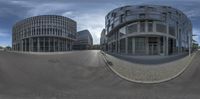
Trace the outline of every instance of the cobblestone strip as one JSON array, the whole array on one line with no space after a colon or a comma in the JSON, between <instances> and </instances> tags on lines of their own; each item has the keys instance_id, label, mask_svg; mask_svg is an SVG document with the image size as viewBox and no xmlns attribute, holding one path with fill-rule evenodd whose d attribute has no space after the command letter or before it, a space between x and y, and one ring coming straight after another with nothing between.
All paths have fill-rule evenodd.
<instances>
[{"instance_id":1,"label":"cobblestone strip","mask_svg":"<svg viewBox=\"0 0 200 99\"><path fill-rule=\"evenodd\" d=\"M170 80L178 76L185 71L185 70L189 65L194 57L195 57L196 53L192 53L194 54L191 56L187 56L183 58L179 59L175 61L170 62L161 64L151 65L152 66L141 64L133 63L126 61L122 60L107 54L103 52L101 52L103 56L105 61L112 71L122 78L123 78L129 81L140 83L158 83Z\"/></svg>"}]
</instances>

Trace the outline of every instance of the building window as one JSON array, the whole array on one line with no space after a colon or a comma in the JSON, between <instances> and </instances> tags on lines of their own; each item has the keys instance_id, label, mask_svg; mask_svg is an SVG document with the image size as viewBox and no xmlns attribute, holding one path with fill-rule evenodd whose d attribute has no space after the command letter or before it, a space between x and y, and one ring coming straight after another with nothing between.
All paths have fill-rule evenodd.
<instances>
[{"instance_id":1,"label":"building window","mask_svg":"<svg viewBox=\"0 0 200 99\"><path fill-rule=\"evenodd\" d=\"M125 13L126 17L127 16L131 14L131 11L130 10L126 10Z\"/></svg>"},{"instance_id":2,"label":"building window","mask_svg":"<svg viewBox=\"0 0 200 99\"><path fill-rule=\"evenodd\" d=\"M125 33L130 33L137 32L137 23L133 23L135 24L128 25L127 28L127 32Z\"/></svg>"},{"instance_id":3,"label":"building window","mask_svg":"<svg viewBox=\"0 0 200 99\"><path fill-rule=\"evenodd\" d=\"M148 22L148 32L153 32L153 23L152 22Z\"/></svg>"},{"instance_id":4,"label":"building window","mask_svg":"<svg viewBox=\"0 0 200 99\"><path fill-rule=\"evenodd\" d=\"M121 36L125 34L126 34L126 27L123 27L119 29L119 35Z\"/></svg>"},{"instance_id":5,"label":"building window","mask_svg":"<svg viewBox=\"0 0 200 99\"><path fill-rule=\"evenodd\" d=\"M116 17L116 13L113 12L112 15L112 17L116 18L114 17Z\"/></svg>"},{"instance_id":6,"label":"building window","mask_svg":"<svg viewBox=\"0 0 200 99\"><path fill-rule=\"evenodd\" d=\"M145 8L145 6L139 6L139 8Z\"/></svg>"},{"instance_id":7,"label":"building window","mask_svg":"<svg viewBox=\"0 0 200 99\"><path fill-rule=\"evenodd\" d=\"M136 37L138 38L135 38L135 52L139 54L145 53L145 38L140 37Z\"/></svg>"},{"instance_id":8,"label":"building window","mask_svg":"<svg viewBox=\"0 0 200 99\"><path fill-rule=\"evenodd\" d=\"M120 17L120 22L124 22L125 16L123 13Z\"/></svg>"},{"instance_id":9,"label":"building window","mask_svg":"<svg viewBox=\"0 0 200 99\"><path fill-rule=\"evenodd\" d=\"M145 22L140 22L140 32L145 32Z\"/></svg>"},{"instance_id":10,"label":"building window","mask_svg":"<svg viewBox=\"0 0 200 99\"><path fill-rule=\"evenodd\" d=\"M145 18L146 15L144 14L139 14L139 18Z\"/></svg>"},{"instance_id":11,"label":"building window","mask_svg":"<svg viewBox=\"0 0 200 99\"><path fill-rule=\"evenodd\" d=\"M156 25L156 31L162 33L166 33L167 32L166 27L166 25L158 23Z\"/></svg>"},{"instance_id":12,"label":"building window","mask_svg":"<svg viewBox=\"0 0 200 99\"><path fill-rule=\"evenodd\" d=\"M171 25L169 27L169 34L175 36L175 27Z\"/></svg>"}]
</instances>

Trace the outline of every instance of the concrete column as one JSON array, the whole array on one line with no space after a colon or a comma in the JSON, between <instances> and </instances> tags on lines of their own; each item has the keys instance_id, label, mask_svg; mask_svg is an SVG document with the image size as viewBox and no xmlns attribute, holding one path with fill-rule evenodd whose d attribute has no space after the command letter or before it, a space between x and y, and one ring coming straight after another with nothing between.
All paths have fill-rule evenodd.
<instances>
[{"instance_id":1,"label":"concrete column","mask_svg":"<svg viewBox=\"0 0 200 99\"><path fill-rule=\"evenodd\" d=\"M149 55L149 48L148 37L145 37L145 41L146 45L145 44L146 48L146 54Z\"/></svg>"},{"instance_id":2,"label":"concrete column","mask_svg":"<svg viewBox=\"0 0 200 99\"><path fill-rule=\"evenodd\" d=\"M68 47L67 44L68 46L68 41L66 39L66 51L68 51Z\"/></svg>"},{"instance_id":3,"label":"concrete column","mask_svg":"<svg viewBox=\"0 0 200 99\"><path fill-rule=\"evenodd\" d=\"M32 44L31 47L31 51L33 51L33 38L31 38L32 43L30 44Z\"/></svg>"},{"instance_id":4,"label":"concrete column","mask_svg":"<svg viewBox=\"0 0 200 99\"><path fill-rule=\"evenodd\" d=\"M117 54L117 46L118 48L117 44L117 40L113 43L115 43L115 51Z\"/></svg>"},{"instance_id":5,"label":"concrete column","mask_svg":"<svg viewBox=\"0 0 200 99\"><path fill-rule=\"evenodd\" d=\"M128 54L128 38L125 38L125 53Z\"/></svg>"},{"instance_id":6,"label":"concrete column","mask_svg":"<svg viewBox=\"0 0 200 99\"><path fill-rule=\"evenodd\" d=\"M120 40L118 40L118 53L122 53L120 51Z\"/></svg>"},{"instance_id":7,"label":"concrete column","mask_svg":"<svg viewBox=\"0 0 200 99\"><path fill-rule=\"evenodd\" d=\"M43 45L42 45L44 49L42 50L45 51L46 51L46 47L45 43L46 41L45 36L43 40Z\"/></svg>"},{"instance_id":8,"label":"concrete column","mask_svg":"<svg viewBox=\"0 0 200 99\"><path fill-rule=\"evenodd\" d=\"M27 51L27 39L24 39L25 43L25 51Z\"/></svg>"},{"instance_id":9,"label":"concrete column","mask_svg":"<svg viewBox=\"0 0 200 99\"><path fill-rule=\"evenodd\" d=\"M72 49L72 41L70 39L70 52Z\"/></svg>"},{"instance_id":10,"label":"concrete column","mask_svg":"<svg viewBox=\"0 0 200 99\"><path fill-rule=\"evenodd\" d=\"M148 32L148 21L146 19L145 24L145 32Z\"/></svg>"},{"instance_id":11,"label":"concrete column","mask_svg":"<svg viewBox=\"0 0 200 99\"><path fill-rule=\"evenodd\" d=\"M60 39L57 39L58 49L59 52L60 50Z\"/></svg>"},{"instance_id":12,"label":"concrete column","mask_svg":"<svg viewBox=\"0 0 200 99\"><path fill-rule=\"evenodd\" d=\"M160 45L161 41L160 43L160 37L157 38L158 46L157 44L158 48L158 55L160 55L160 49L161 45L160 47L161 43Z\"/></svg>"},{"instance_id":13,"label":"concrete column","mask_svg":"<svg viewBox=\"0 0 200 99\"><path fill-rule=\"evenodd\" d=\"M67 39L65 39L65 51L67 51Z\"/></svg>"},{"instance_id":14,"label":"concrete column","mask_svg":"<svg viewBox=\"0 0 200 99\"><path fill-rule=\"evenodd\" d=\"M40 50L40 41L38 36L37 41L37 52L41 51Z\"/></svg>"},{"instance_id":15,"label":"concrete column","mask_svg":"<svg viewBox=\"0 0 200 99\"><path fill-rule=\"evenodd\" d=\"M169 33L169 23L167 23L167 31L166 44L166 55L170 54L169 53L168 49L169 51L169 45L168 47L169 43L168 45L169 41L169 35L168 37Z\"/></svg>"},{"instance_id":16,"label":"concrete column","mask_svg":"<svg viewBox=\"0 0 200 99\"><path fill-rule=\"evenodd\" d=\"M156 32L156 22L153 21L153 32Z\"/></svg>"},{"instance_id":17,"label":"concrete column","mask_svg":"<svg viewBox=\"0 0 200 99\"><path fill-rule=\"evenodd\" d=\"M55 38L53 38L53 52L55 52Z\"/></svg>"},{"instance_id":18,"label":"concrete column","mask_svg":"<svg viewBox=\"0 0 200 99\"><path fill-rule=\"evenodd\" d=\"M166 55L170 54L169 53L169 51L167 50L169 50L168 46L169 48L168 44L169 46L168 42L169 44L169 39L167 35L166 40L166 49L165 47L166 51Z\"/></svg>"},{"instance_id":19,"label":"concrete column","mask_svg":"<svg viewBox=\"0 0 200 99\"><path fill-rule=\"evenodd\" d=\"M138 27L137 32L140 32L140 22L138 22L137 29Z\"/></svg>"},{"instance_id":20,"label":"concrete column","mask_svg":"<svg viewBox=\"0 0 200 99\"><path fill-rule=\"evenodd\" d=\"M50 37L48 38L49 40L48 39L49 44L49 48L48 46L49 49L49 53L51 48L50 45Z\"/></svg>"},{"instance_id":21,"label":"concrete column","mask_svg":"<svg viewBox=\"0 0 200 99\"><path fill-rule=\"evenodd\" d=\"M132 54L135 54L135 37L133 37L132 40Z\"/></svg>"},{"instance_id":22,"label":"concrete column","mask_svg":"<svg viewBox=\"0 0 200 99\"><path fill-rule=\"evenodd\" d=\"M29 53L31 50L31 38L29 38Z\"/></svg>"},{"instance_id":23,"label":"concrete column","mask_svg":"<svg viewBox=\"0 0 200 99\"><path fill-rule=\"evenodd\" d=\"M23 51L23 46L24 40L22 40L21 43L21 49L19 50Z\"/></svg>"},{"instance_id":24,"label":"concrete column","mask_svg":"<svg viewBox=\"0 0 200 99\"><path fill-rule=\"evenodd\" d=\"M23 39L20 43L21 48L18 50L23 51Z\"/></svg>"},{"instance_id":25,"label":"concrete column","mask_svg":"<svg viewBox=\"0 0 200 99\"><path fill-rule=\"evenodd\" d=\"M188 34L188 41L189 39L188 44L189 52L189 56L191 56L191 44L192 46L191 42L192 36L189 32Z\"/></svg>"}]
</instances>

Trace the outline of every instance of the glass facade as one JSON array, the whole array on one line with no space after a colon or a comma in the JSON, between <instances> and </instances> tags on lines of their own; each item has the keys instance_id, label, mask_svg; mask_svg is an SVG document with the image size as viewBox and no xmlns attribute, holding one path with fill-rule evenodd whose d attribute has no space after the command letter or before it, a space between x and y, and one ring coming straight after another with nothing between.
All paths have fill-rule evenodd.
<instances>
[{"instance_id":1,"label":"glass facade","mask_svg":"<svg viewBox=\"0 0 200 99\"><path fill-rule=\"evenodd\" d=\"M135 53L140 54L144 54L146 52L146 48L145 45L146 47L145 38L143 37L138 37L136 38L135 39Z\"/></svg>"},{"instance_id":2,"label":"glass facade","mask_svg":"<svg viewBox=\"0 0 200 99\"><path fill-rule=\"evenodd\" d=\"M137 23L133 23L135 24L128 25L127 28L127 32L125 33L133 33L138 31L137 26L138 26Z\"/></svg>"},{"instance_id":3,"label":"glass facade","mask_svg":"<svg viewBox=\"0 0 200 99\"><path fill-rule=\"evenodd\" d=\"M70 46L70 49L67 49L67 43L68 45L72 46L72 41L73 43L76 38L76 22L73 20L66 17L54 15L40 15L42 16L37 16L28 18L18 22L13 26L13 50L18 51L26 51L43 52L62 51L72 50Z\"/></svg>"},{"instance_id":4,"label":"glass facade","mask_svg":"<svg viewBox=\"0 0 200 99\"><path fill-rule=\"evenodd\" d=\"M108 51L118 52L119 53L134 54L157 55L167 55L171 54L180 53L187 51L191 45L189 41L191 42L192 38L192 25L190 20L180 11L171 7L154 5L145 5L141 8L140 6L134 6L124 7L122 11L121 8L119 8L115 9L109 13L111 13L115 13L115 17L114 17L110 14L106 15L106 26L105 30L108 31L106 35L108 40L107 42L108 46L109 46ZM119 44L115 42L120 42L120 44ZM111 25L113 27L110 29ZM115 21L110 21L110 20L114 20Z\"/></svg>"},{"instance_id":5,"label":"glass facade","mask_svg":"<svg viewBox=\"0 0 200 99\"><path fill-rule=\"evenodd\" d=\"M162 33L167 33L167 29L166 25L158 23L156 25L156 31Z\"/></svg>"}]
</instances>

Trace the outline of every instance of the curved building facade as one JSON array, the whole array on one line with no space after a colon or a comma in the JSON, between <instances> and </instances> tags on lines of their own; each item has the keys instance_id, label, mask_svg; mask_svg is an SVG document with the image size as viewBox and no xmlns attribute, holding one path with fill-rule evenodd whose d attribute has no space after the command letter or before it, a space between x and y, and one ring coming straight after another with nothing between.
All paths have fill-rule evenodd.
<instances>
[{"instance_id":1,"label":"curved building facade","mask_svg":"<svg viewBox=\"0 0 200 99\"><path fill-rule=\"evenodd\" d=\"M121 53L141 55L167 55L181 53L186 52L190 49L191 45L192 37L192 26L191 22L187 16L184 13L177 9L168 6L150 5L141 5L139 6L126 6L118 8L117 8L113 10L107 14L105 24L108 48L108 51L116 53Z\"/></svg>"},{"instance_id":2,"label":"curved building facade","mask_svg":"<svg viewBox=\"0 0 200 99\"><path fill-rule=\"evenodd\" d=\"M13 26L12 42L13 50L18 51L23 51L42 52L51 52L64 51L68 51L72 49L72 45L74 41L76 38L77 26L75 21L66 17L54 15L40 15L42 16L37 16L28 18L18 22Z\"/></svg>"}]
</instances>

